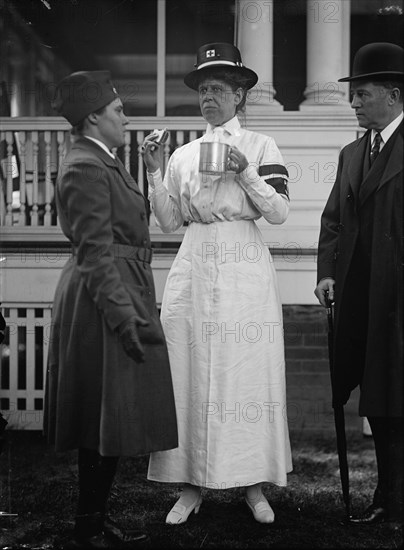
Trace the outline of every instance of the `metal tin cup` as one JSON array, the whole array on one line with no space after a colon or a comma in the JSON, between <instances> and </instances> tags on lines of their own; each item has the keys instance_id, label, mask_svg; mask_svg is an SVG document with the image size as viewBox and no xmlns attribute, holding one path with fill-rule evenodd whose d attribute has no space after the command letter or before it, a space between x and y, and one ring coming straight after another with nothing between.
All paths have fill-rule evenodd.
<instances>
[{"instance_id":1,"label":"metal tin cup","mask_svg":"<svg viewBox=\"0 0 404 550\"><path fill-rule=\"evenodd\" d=\"M230 146L227 144L219 142L201 142L200 147L200 152L199 171L202 173L216 175L228 171L227 165L229 160Z\"/></svg>"}]
</instances>

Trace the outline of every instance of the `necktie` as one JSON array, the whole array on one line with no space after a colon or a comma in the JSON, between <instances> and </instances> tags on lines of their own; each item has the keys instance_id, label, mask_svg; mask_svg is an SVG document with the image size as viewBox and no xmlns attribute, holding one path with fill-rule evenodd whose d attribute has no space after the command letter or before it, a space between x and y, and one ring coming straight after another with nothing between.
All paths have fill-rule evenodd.
<instances>
[{"instance_id":1,"label":"necktie","mask_svg":"<svg viewBox=\"0 0 404 550\"><path fill-rule=\"evenodd\" d=\"M381 136L382 135L378 132L375 137L371 151L370 157L370 161L371 165L373 164L378 155L380 151L380 145L382 140Z\"/></svg>"}]
</instances>

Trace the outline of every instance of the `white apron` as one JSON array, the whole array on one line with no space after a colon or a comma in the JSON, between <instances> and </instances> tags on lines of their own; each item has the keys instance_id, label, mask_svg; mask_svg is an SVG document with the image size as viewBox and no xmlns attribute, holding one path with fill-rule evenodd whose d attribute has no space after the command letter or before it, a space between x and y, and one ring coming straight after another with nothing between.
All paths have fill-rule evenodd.
<instances>
[{"instance_id":1,"label":"white apron","mask_svg":"<svg viewBox=\"0 0 404 550\"><path fill-rule=\"evenodd\" d=\"M244 220L236 222L191 223L168 276L162 307L162 322L167 341L172 372L179 431L179 448L172 450L153 453L150 459L148 479L167 482L187 482L195 485L221 489L264 482L286 485L286 473L291 470L291 457L286 416L285 371L282 315L274 266L268 250L254 221Z\"/></svg>"}]
</instances>

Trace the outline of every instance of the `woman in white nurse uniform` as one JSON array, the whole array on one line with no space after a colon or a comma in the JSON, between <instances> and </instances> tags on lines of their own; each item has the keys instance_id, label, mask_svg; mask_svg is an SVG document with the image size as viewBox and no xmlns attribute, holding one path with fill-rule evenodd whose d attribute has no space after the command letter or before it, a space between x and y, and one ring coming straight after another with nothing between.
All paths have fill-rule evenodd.
<instances>
[{"instance_id":1,"label":"woman in white nurse uniform","mask_svg":"<svg viewBox=\"0 0 404 550\"><path fill-rule=\"evenodd\" d=\"M172 524L184 523L192 511L198 512L202 502L202 488L221 489L244 486L246 502L256 520L262 523L273 523L274 512L262 492L263 482L285 487L292 464L286 413L285 371L282 313L274 264L255 221L262 217L271 224L281 224L286 220L289 210L286 167L273 138L241 128L237 114L244 108L247 92L258 80L256 73L243 66L239 50L231 44L213 43L199 47L196 69L184 77L185 84L198 91L201 111L208 124L205 135L175 150L171 157L163 180L160 168L159 153L153 133L145 139L144 161L147 166L150 202L158 224L164 232L172 232L189 222L183 241L169 273L163 299L161 317L169 352L178 420L179 446L175 449L151 454L148 475L150 480L183 484L181 496L166 518L166 522ZM199 172L200 145L208 141L226 142L230 147L228 164L224 171L212 175Z\"/></svg>"}]
</instances>

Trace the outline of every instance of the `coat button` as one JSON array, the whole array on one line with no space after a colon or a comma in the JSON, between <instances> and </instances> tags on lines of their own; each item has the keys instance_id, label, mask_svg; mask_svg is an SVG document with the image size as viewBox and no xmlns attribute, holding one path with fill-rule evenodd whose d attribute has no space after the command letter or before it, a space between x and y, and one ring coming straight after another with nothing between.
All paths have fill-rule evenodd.
<instances>
[{"instance_id":1,"label":"coat button","mask_svg":"<svg viewBox=\"0 0 404 550\"><path fill-rule=\"evenodd\" d=\"M143 221L146 217L146 215L143 211L140 215L140 216Z\"/></svg>"},{"instance_id":2,"label":"coat button","mask_svg":"<svg viewBox=\"0 0 404 550\"><path fill-rule=\"evenodd\" d=\"M148 240L146 239L143 240L143 245L146 247L148 244Z\"/></svg>"},{"instance_id":3,"label":"coat button","mask_svg":"<svg viewBox=\"0 0 404 550\"><path fill-rule=\"evenodd\" d=\"M351 200L352 199L352 195L350 194L348 194L346 198L348 199L346 200Z\"/></svg>"}]
</instances>

